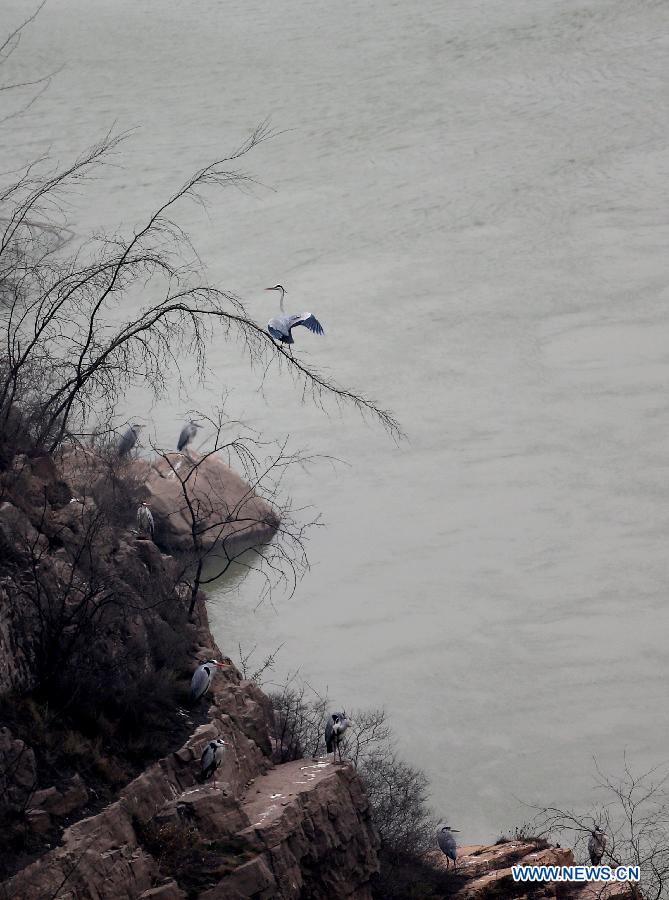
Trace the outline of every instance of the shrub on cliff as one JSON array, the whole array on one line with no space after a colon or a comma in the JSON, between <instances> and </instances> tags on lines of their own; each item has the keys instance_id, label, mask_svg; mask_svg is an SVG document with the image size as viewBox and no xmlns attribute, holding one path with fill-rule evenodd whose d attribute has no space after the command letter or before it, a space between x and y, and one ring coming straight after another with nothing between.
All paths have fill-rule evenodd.
<instances>
[{"instance_id":1,"label":"shrub on cliff","mask_svg":"<svg viewBox=\"0 0 669 900\"><path fill-rule=\"evenodd\" d=\"M373 820L381 838L382 871L378 885L397 878L396 864L409 871L412 865L423 867L420 857L434 842L435 820L429 805L428 780L424 773L403 761L395 750L392 733L383 710L353 710L350 714L351 724L342 743L342 755L356 767L364 783L371 805ZM283 762L308 756L316 757L325 753L324 724L329 705L327 698L317 696L309 700L305 686L296 687L290 682L280 691L270 693L274 717L271 731L276 762Z\"/></svg>"}]
</instances>

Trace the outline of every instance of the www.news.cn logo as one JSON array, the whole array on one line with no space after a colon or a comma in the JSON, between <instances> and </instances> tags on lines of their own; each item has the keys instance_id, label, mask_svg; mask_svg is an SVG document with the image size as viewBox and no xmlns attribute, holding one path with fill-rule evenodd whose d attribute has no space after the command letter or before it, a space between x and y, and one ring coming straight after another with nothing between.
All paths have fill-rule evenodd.
<instances>
[{"instance_id":1,"label":"www.news.cn logo","mask_svg":"<svg viewBox=\"0 0 669 900\"><path fill-rule=\"evenodd\" d=\"M563 866L547 865L539 866L529 866L513 865L512 870L513 881L520 882L612 882L618 881L636 882L640 880L639 866L622 866L612 869L608 866L589 866L585 865Z\"/></svg>"}]
</instances>

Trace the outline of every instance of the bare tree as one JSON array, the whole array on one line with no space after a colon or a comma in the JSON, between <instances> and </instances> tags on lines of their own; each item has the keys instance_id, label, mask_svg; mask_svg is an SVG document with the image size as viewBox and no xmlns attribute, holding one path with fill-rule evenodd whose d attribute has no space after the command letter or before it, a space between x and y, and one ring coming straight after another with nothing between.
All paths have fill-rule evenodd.
<instances>
[{"instance_id":1,"label":"bare tree","mask_svg":"<svg viewBox=\"0 0 669 900\"><path fill-rule=\"evenodd\" d=\"M256 644L248 651L243 650L241 643L238 646L239 663L238 666L243 678L261 685L264 673L273 670L275 665L278 654L283 647L283 643L264 657L260 663L251 664L251 660L257 648Z\"/></svg>"},{"instance_id":2,"label":"bare tree","mask_svg":"<svg viewBox=\"0 0 669 900\"><path fill-rule=\"evenodd\" d=\"M27 111L39 98L48 87L53 77L60 69L26 81L0 81L0 95L8 96L13 92L22 96L17 107L0 117L0 124L3 124ZM19 46L24 31L34 21L45 4L47 0L42 0L27 17L23 20L0 41L0 67L6 65Z\"/></svg>"},{"instance_id":3,"label":"bare tree","mask_svg":"<svg viewBox=\"0 0 669 900\"><path fill-rule=\"evenodd\" d=\"M211 584L228 572L233 565L258 574L263 581L259 603L280 585L291 594L308 566L305 543L308 530L319 524L318 517L312 516L305 521L297 521L306 511L294 509L289 498L281 499L282 486L287 470L292 467L304 467L315 458L288 451L286 439L280 443L265 440L257 433L239 421L229 419L222 408L212 417L199 412L193 414L210 426L209 448L201 454L188 451L181 453L156 448L158 461L179 489L178 501L170 516L186 521L190 537L189 549L182 557L179 579L187 585L190 597L189 615L193 615L200 589ZM220 459L241 475L246 485L240 497L232 499L224 482L213 477L218 471L211 463ZM161 532L158 522L158 540Z\"/></svg>"},{"instance_id":4,"label":"bare tree","mask_svg":"<svg viewBox=\"0 0 669 900\"><path fill-rule=\"evenodd\" d=\"M109 524L99 510L81 508L80 528L76 536L63 526L53 528L46 524L48 505L45 499L42 518L32 536L23 543L19 560L9 567L13 595L18 608L22 610L20 639L27 657L31 659L36 691L55 684L76 655L96 635L110 607L121 608L131 600L127 588L102 561L102 549L109 540ZM58 556L53 556L53 544L61 544Z\"/></svg>"},{"instance_id":5,"label":"bare tree","mask_svg":"<svg viewBox=\"0 0 669 900\"><path fill-rule=\"evenodd\" d=\"M317 403L327 394L342 402L349 402L380 420L395 437L401 433L393 417L359 394L341 388L284 351L248 314L239 296L203 282L198 276L197 255L175 217L178 205L187 200L204 203L204 191L232 186L243 187L251 179L233 166L272 133L263 122L235 152L198 170L128 236L99 236L65 256L57 243L44 237L57 228L66 192L92 175L117 150L125 135L107 134L70 165L50 170L46 159L29 165L18 179L0 188L0 286L5 299L0 311L4 332L4 364L0 371L0 424L7 426L15 401L20 401L24 417L21 426L30 428L37 443L52 451L73 431L82 431L93 414L111 422L117 395L137 384L150 384L157 398L175 381L182 386L180 359L185 354L194 361L198 377L205 377L206 345L213 336L240 340L251 362L286 367ZM139 286L157 298L119 326L115 313L127 293Z\"/></svg>"},{"instance_id":6,"label":"bare tree","mask_svg":"<svg viewBox=\"0 0 669 900\"><path fill-rule=\"evenodd\" d=\"M281 763L305 757L315 758L321 752L325 751L324 726L328 703L328 699L316 693L311 686L301 681L295 675L288 677L279 690L269 692L274 716L272 731L275 761Z\"/></svg>"},{"instance_id":7,"label":"bare tree","mask_svg":"<svg viewBox=\"0 0 669 900\"><path fill-rule=\"evenodd\" d=\"M566 842L574 846L576 853L585 857L588 837L597 826L606 832L608 840L602 864L613 866L639 866L641 879L638 885L630 883L631 896L642 896L648 900L660 900L669 896L669 797L667 790L669 775L669 764L660 765L641 773L635 773L625 757L622 775L615 777L603 772L596 760L596 790L602 800L585 814L552 807L539 808L535 821L541 830L566 835Z\"/></svg>"}]
</instances>

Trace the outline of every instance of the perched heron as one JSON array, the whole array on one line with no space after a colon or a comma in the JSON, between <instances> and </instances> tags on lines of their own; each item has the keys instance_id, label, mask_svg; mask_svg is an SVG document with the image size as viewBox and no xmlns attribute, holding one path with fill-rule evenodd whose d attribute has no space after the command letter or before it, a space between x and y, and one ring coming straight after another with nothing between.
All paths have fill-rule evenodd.
<instances>
[{"instance_id":1,"label":"perched heron","mask_svg":"<svg viewBox=\"0 0 669 900\"><path fill-rule=\"evenodd\" d=\"M605 851L608 839L604 831L597 826L591 833L588 843L588 851L591 862L594 865L599 866Z\"/></svg>"},{"instance_id":2,"label":"perched heron","mask_svg":"<svg viewBox=\"0 0 669 900\"><path fill-rule=\"evenodd\" d=\"M340 744L344 733L350 724L345 712L334 712L327 717L325 728L325 733L326 749L327 753L333 752L333 762L335 761L337 749L339 749L339 758L341 763L341 751Z\"/></svg>"},{"instance_id":3,"label":"perched heron","mask_svg":"<svg viewBox=\"0 0 669 900\"><path fill-rule=\"evenodd\" d=\"M216 669L217 668L225 668L225 665L213 659L210 659L201 664L196 670L191 680L190 697L191 703L195 703L203 697L210 688Z\"/></svg>"},{"instance_id":4,"label":"perched heron","mask_svg":"<svg viewBox=\"0 0 669 900\"><path fill-rule=\"evenodd\" d=\"M119 440L117 447L118 454L122 457L127 456L137 443L139 439L140 433L144 426L136 423L129 426L127 430L123 434Z\"/></svg>"},{"instance_id":5,"label":"perched heron","mask_svg":"<svg viewBox=\"0 0 669 900\"><path fill-rule=\"evenodd\" d=\"M197 429L203 427L202 425L191 419L190 422L183 427L179 436L177 448L178 452L184 450L197 434Z\"/></svg>"},{"instance_id":6,"label":"perched heron","mask_svg":"<svg viewBox=\"0 0 669 900\"><path fill-rule=\"evenodd\" d=\"M313 314L307 312L300 314L286 314L284 308L284 301L285 289L280 284L265 290L281 291L280 305L281 315L271 319L267 325L267 330L271 337L283 344L293 345L294 341L291 332L292 328L298 325L303 325L311 331L319 335L324 333L322 326Z\"/></svg>"},{"instance_id":7,"label":"perched heron","mask_svg":"<svg viewBox=\"0 0 669 900\"><path fill-rule=\"evenodd\" d=\"M205 747L201 756L201 780L204 781L208 779L213 775L215 784L216 781L215 776L216 769L218 769L223 761L226 745L223 739L219 738L209 742Z\"/></svg>"},{"instance_id":8,"label":"perched heron","mask_svg":"<svg viewBox=\"0 0 669 900\"><path fill-rule=\"evenodd\" d=\"M458 833L458 829L452 829L446 824L442 822L437 827L437 842L440 848L447 858L447 869L451 859L454 863L454 868L457 864L456 862L457 856L457 847L456 840L453 836L453 833Z\"/></svg>"},{"instance_id":9,"label":"perched heron","mask_svg":"<svg viewBox=\"0 0 669 900\"><path fill-rule=\"evenodd\" d=\"M151 511L145 501L142 501L137 511L137 519L138 529L141 534L149 534L153 539L154 531L154 519Z\"/></svg>"}]
</instances>

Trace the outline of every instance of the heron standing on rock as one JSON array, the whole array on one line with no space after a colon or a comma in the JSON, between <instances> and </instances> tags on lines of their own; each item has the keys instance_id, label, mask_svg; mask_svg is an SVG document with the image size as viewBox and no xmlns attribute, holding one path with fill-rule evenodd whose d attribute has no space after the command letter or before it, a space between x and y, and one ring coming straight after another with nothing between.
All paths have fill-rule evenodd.
<instances>
[{"instance_id":1,"label":"heron standing on rock","mask_svg":"<svg viewBox=\"0 0 669 900\"><path fill-rule=\"evenodd\" d=\"M151 511L146 502L142 501L137 511L137 523L140 534L149 534L152 539L154 535L154 519Z\"/></svg>"},{"instance_id":2,"label":"heron standing on rock","mask_svg":"<svg viewBox=\"0 0 669 900\"><path fill-rule=\"evenodd\" d=\"M179 436L177 448L179 452L185 449L197 434L197 430L203 426L192 419L190 422L183 427Z\"/></svg>"},{"instance_id":3,"label":"heron standing on rock","mask_svg":"<svg viewBox=\"0 0 669 900\"><path fill-rule=\"evenodd\" d=\"M333 712L327 717L325 728L325 733L326 749L327 753L333 752L333 763L335 762L337 749L339 749L339 759L341 763L341 751L340 744L344 734L349 725L349 721L345 712Z\"/></svg>"},{"instance_id":4,"label":"heron standing on rock","mask_svg":"<svg viewBox=\"0 0 669 900\"><path fill-rule=\"evenodd\" d=\"M277 285L266 289L267 291L281 291L280 304L281 315L271 319L267 325L267 330L271 337L283 344L293 345L294 341L291 332L292 328L301 324L314 333L320 335L325 334L322 326L313 314L307 312L299 314L286 314L284 310L284 296L286 292L282 285Z\"/></svg>"},{"instance_id":5,"label":"heron standing on rock","mask_svg":"<svg viewBox=\"0 0 669 900\"><path fill-rule=\"evenodd\" d=\"M608 839L604 831L597 826L591 833L588 843L588 851L591 862L594 865L599 866L605 851Z\"/></svg>"},{"instance_id":6,"label":"heron standing on rock","mask_svg":"<svg viewBox=\"0 0 669 900\"><path fill-rule=\"evenodd\" d=\"M457 845L456 840L453 836L453 832L458 833L457 829L452 829L446 824L442 822L437 827L437 843L442 851L446 856L447 862L446 864L448 869L450 860L454 861L454 868L456 867L457 851Z\"/></svg>"},{"instance_id":7,"label":"heron standing on rock","mask_svg":"<svg viewBox=\"0 0 669 900\"><path fill-rule=\"evenodd\" d=\"M126 457L138 442L141 430L146 426L136 423L129 426L127 430L123 434L120 439L117 446L117 452L120 457Z\"/></svg>"},{"instance_id":8,"label":"heron standing on rock","mask_svg":"<svg viewBox=\"0 0 669 900\"><path fill-rule=\"evenodd\" d=\"M220 766L224 757L226 744L223 739L219 738L209 742L205 747L201 756L201 780L204 781L214 776L214 783L216 783L215 772Z\"/></svg>"},{"instance_id":9,"label":"heron standing on rock","mask_svg":"<svg viewBox=\"0 0 669 900\"><path fill-rule=\"evenodd\" d=\"M196 670L191 680L190 697L190 701L193 705L206 694L210 687L217 668L226 668L226 665L213 659L210 659L201 664Z\"/></svg>"}]
</instances>

